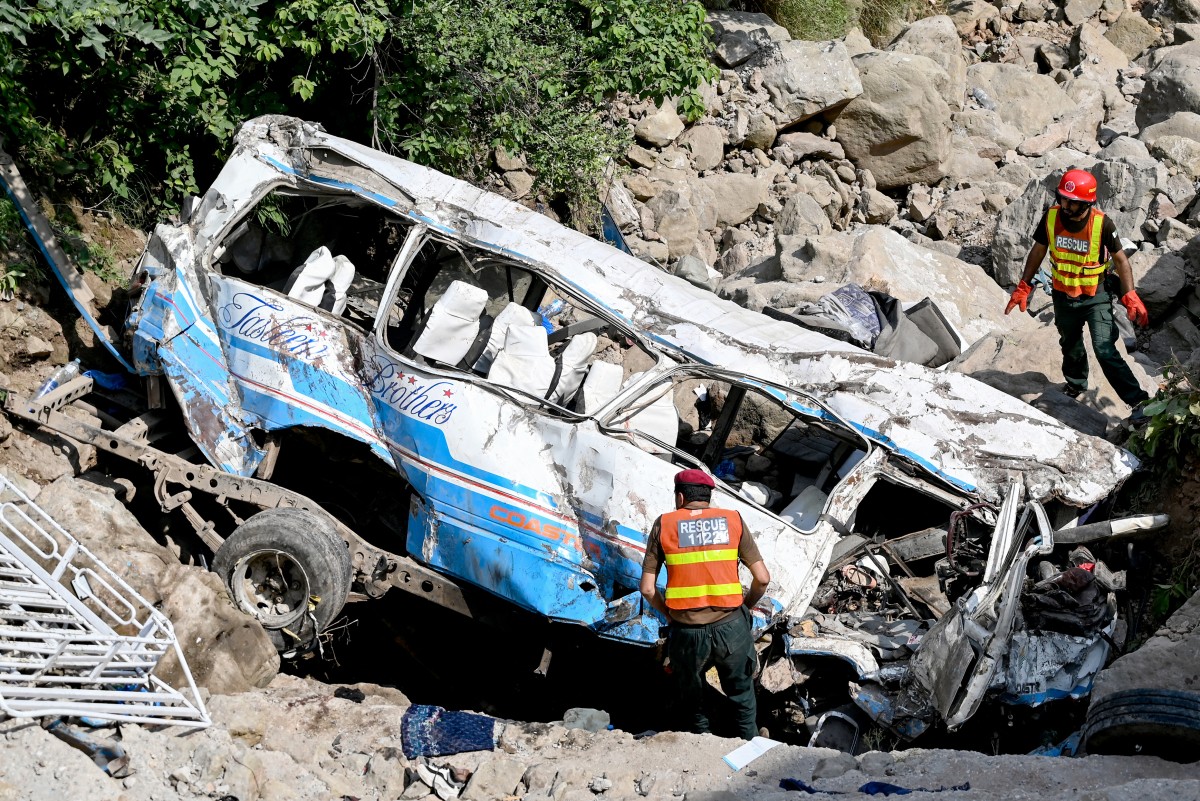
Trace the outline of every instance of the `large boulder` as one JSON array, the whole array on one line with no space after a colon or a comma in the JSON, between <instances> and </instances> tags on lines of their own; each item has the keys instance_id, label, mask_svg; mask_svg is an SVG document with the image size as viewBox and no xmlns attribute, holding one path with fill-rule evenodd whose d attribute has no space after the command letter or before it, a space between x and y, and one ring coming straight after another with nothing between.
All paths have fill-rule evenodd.
<instances>
[{"instance_id":1,"label":"large boulder","mask_svg":"<svg viewBox=\"0 0 1200 801\"><path fill-rule=\"evenodd\" d=\"M1137 107L1135 119L1140 130L1163 121L1180 112L1200 113L1200 52L1178 51L1169 55L1147 74Z\"/></svg>"},{"instance_id":2,"label":"large boulder","mask_svg":"<svg viewBox=\"0 0 1200 801\"><path fill-rule=\"evenodd\" d=\"M761 71L762 83L777 110L779 127L783 128L822 113L840 108L863 92L858 73L844 44L838 41L817 42L789 40L762 49L744 66Z\"/></svg>"},{"instance_id":3,"label":"large boulder","mask_svg":"<svg viewBox=\"0 0 1200 801\"><path fill-rule=\"evenodd\" d=\"M1106 84L1115 84L1120 70L1129 66L1129 58L1123 51L1103 35L1093 25L1080 25L1076 30L1070 43L1071 64L1077 67L1082 74L1094 76Z\"/></svg>"},{"instance_id":4,"label":"large boulder","mask_svg":"<svg viewBox=\"0 0 1200 801\"><path fill-rule=\"evenodd\" d=\"M657 147L662 147L672 142L684 129L684 125L671 101L665 100L660 106L637 122L634 128L634 134L640 140Z\"/></svg>"},{"instance_id":5,"label":"large boulder","mask_svg":"<svg viewBox=\"0 0 1200 801\"><path fill-rule=\"evenodd\" d=\"M933 183L946 175L945 161L950 154L950 108L937 88L948 80L944 70L928 58L904 53L877 51L855 57L854 62L861 77L863 92L843 109L837 120L837 140L843 145L849 158L860 168L870 170L879 188L884 190L914 183Z\"/></svg>"},{"instance_id":6,"label":"large boulder","mask_svg":"<svg viewBox=\"0 0 1200 801\"><path fill-rule=\"evenodd\" d=\"M1123 52L1128 59L1132 60L1137 58L1158 40L1159 32L1137 13L1122 13L1114 23L1110 25L1105 35L1110 42Z\"/></svg>"},{"instance_id":7,"label":"large boulder","mask_svg":"<svg viewBox=\"0 0 1200 801\"><path fill-rule=\"evenodd\" d=\"M983 139L993 143L1003 150L1015 150L1018 145L1027 138L1021 130L1004 121L996 111L985 109L968 109L951 115L953 128L971 137Z\"/></svg>"},{"instance_id":8,"label":"large boulder","mask_svg":"<svg viewBox=\"0 0 1200 801\"><path fill-rule=\"evenodd\" d=\"M1137 242L1143 239L1142 226L1146 221L1152 202L1159 191L1168 184L1168 170L1163 164L1153 159L1127 159L1098 161L1091 170L1098 181L1097 205L1112 217L1119 235Z\"/></svg>"},{"instance_id":9,"label":"large boulder","mask_svg":"<svg viewBox=\"0 0 1200 801\"><path fill-rule=\"evenodd\" d=\"M762 175L752 175L748 173L720 173L699 179L696 183L709 191L714 200L716 221L727 226L737 225L749 219L767 198L771 179Z\"/></svg>"},{"instance_id":10,"label":"large boulder","mask_svg":"<svg viewBox=\"0 0 1200 801\"><path fill-rule=\"evenodd\" d=\"M1200 142L1200 114L1188 111L1174 114L1160 122L1147 126L1139 132L1138 138L1149 146L1153 146L1157 138L1164 136L1181 136Z\"/></svg>"},{"instance_id":11,"label":"large boulder","mask_svg":"<svg viewBox=\"0 0 1200 801\"><path fill-rule=\"evenodd\" d=\"M887 49L891 51L927 57L939 65L944 71L948 80L938 88L949 107L955 111L963 109L965 99L967 65L962 53L961 42L953 21L949 16L941 15L921 19L906 27Z\"/></svg>"},{"instance_id":12,"label":"large boulder","mask_svg":"<svg viewBox=\"0 0 1200 801\"><path fill-rule=\"evenodd\" d=\"M695 169L702 172L713 169L720 164L724 157L725 136L723 130L714 125L695 125L678 137L677 144L680 148L690 151Z\"/></svg>"},{"instance_id":13,"label":"large boulder","mask_svg":"<svg viewBox=\"0 0 1200 801\"><path fill-rule=\"evenodd\" d=\"M992 274L997 284L1006 287L1015 286L1021 278L1026 258L1033 243L1033 233L1045 209L1052 203L1057 182L1057 176L1051 174L1041 179L1035 179L1028 184L1020 196L1007 205L999 215L992 245Z\"/></svg>"},{"instance_id":14,"label":"large boulder","mask_svg":"<svg viewBox=\"0 0 1200 801\"><path fill-rule=\"evenodd\" d=\"M1200 141L1186 137L1178 136L1162 136L1157 138L1151 150L1154 157L1176 166L1192 181L1200 179Z\"/></svg>"},{"instance_id":15,"label":"large boulder","mask_svg":"<svg viewBox=\"0 0 1200 801\"><path fill-rule=\"evenodd\" d=\"M1074 112L1076 104L1054 80L1046 75L1034 74L1014 64L983 62L968 67L968 87L980 89L995 102L997 112L1003 121L1018 129L1028 138L1040 134L1051 124L1063 116Z\"/></svg>"},{"instance_id":16,"label":"large boulder","mask_svg":"<svg viewBox=\"0 0 1200 801\"><path fill-rule=\"evenodd\" d=\"M217 576L200 568L184 566L173 552L156 541L116 497L116 487L100 474L88 473L78 479L64 476L42 492L37 500L44 510L144 598L168 615L196 683L214 693L234 693L267 685L279 669L279 656L259 623L236 609ZM179 681L182 677L179 666L169 657L160 666L158 675L168 681Z\"/></svg>"}]
</instances>

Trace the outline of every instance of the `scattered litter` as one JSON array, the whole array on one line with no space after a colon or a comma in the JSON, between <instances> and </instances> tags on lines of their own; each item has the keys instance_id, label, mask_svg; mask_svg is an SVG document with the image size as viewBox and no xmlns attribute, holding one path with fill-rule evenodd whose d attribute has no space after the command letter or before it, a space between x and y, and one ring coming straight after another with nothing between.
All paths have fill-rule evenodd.
<instances>
[{"instance_id":1,"label":"scattered litter","mask_svg":"<svg viewBox=\"0 0 1200 801\"><path fill-rule=\"evenodd\" d=\"M758 736L724 756L723 760L733 771L738 771L776 746L781 742L764 737Z\"/></svg>"},{"instance_id":2,"label":"scattered litter","mask_svg":"<svg viewBox=\"0 0 1200 801\"><path fill-rule=\"evenodd\" d=\"M169 620L45 513L4 476L0 477L0 551L0 673L0 712L13 717L69 716L104 721L170 724L196 728L208 727L210 720ZM174 653L183 682L178 690L153 675L163 655Z\"/></svg>"},{"instance_id":3,"label":"scattered litter","mask_svg":"<svg viewBox=\"0 0 1200 801\"><path fill-rule=\"evenodd\" d=\"M470 712L448 711L441 707L429 705L411 705L402 718L402 746L405 756L410 759L419 756L439 756L472 751L494 751L495 743L496 719L488 716Z\"/></svg>"},{"instance_id":4,"label":"scattered litter","mask_svg":"<svg viewBox=\"0 0 1200 801\"><path fill-rule=\"evenodd\" d=\"M344 687L337 687L334 692L334 697L351 701L355 703L362 703L366 696L364 692L356 688Z\"/></svg>"},{"instance_id":5,"label":"scattered litter","mask_svg":"<svg viewBox=\"0 0 1200 801\"><path fill-rule=\"evenodd\" d=\"M66 723L63 718L55 718L43 724L46 730L57 738L88 755L98 767L114 778L126 778L130 773L128 759L123 749L115 741L90 735Z\"/></svg>"},{"instance_id":6,"label":"scattered litter","mask_svg":"<svg viewBox=\"0 0 1200 801\"><path fill-rule=\"evenodd\" d=\"M606 711L588 708L571 708L564 713L563 722L566 729L581 729L594 733L611 728L611 721L610 716Z\"/></svg>"},{"instance_id":7,"label":"scattered litter","mask_svg":"<svg viewBox=\"0 0 1200 801\"><path fill-rule=\"evenodd\" d=\"M419 780L432 790L443 801L449 801L458 797L463 788L463 783L455 781L452 767L435 765L426 760L422 760L417 764L416 769Z\"/></svg>"}]
</instances>

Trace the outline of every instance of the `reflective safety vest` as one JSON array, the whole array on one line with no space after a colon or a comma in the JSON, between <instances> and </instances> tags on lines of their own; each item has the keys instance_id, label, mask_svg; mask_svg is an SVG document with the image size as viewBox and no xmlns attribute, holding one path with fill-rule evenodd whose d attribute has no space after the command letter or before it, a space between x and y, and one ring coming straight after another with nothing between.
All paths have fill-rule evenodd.
<instances>
[{"instance_id":1,"label":"reflective safety vest","mask_svg":"<svg viewBox=\"0 0 1200 801\"><path fill-rule=\"evenodd\" d=\"M738 575L738 551L742 533L741 518L737 512L719 509L680 509L660 516L660 540L664 553L667 572L666 604L669 609L688 610L710 607L735 608L743 603L743 590Z\"/></svg>"},{"instance_id":2,"label":"reflective safety vest","mask_svg":"<svg viewBox=\"0 0 1200 801\"><path fill-rule=\"evenodd\" d=\"M1101 241L1105 214L1093 208L1087 223L1078 232L1071 232L1062 227L1059 217L1059 206L1049 208L1047 219L1048 250L1051 263L1052 288L1073 297L1083 295L1094 296L1111 262L1101 262Z\"/></svg>"}]
</instances>

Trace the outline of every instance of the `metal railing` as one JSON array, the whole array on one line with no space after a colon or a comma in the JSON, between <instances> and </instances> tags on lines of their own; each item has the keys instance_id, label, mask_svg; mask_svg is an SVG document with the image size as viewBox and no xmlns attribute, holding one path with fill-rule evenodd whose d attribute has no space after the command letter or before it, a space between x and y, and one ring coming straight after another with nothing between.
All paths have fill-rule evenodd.
<instances>
[{"instance_id":1,"label":"metal railing","mask_svg":"<svg viewBox=\"0 0 1200 801\"><path fill-rule=\"evenodd\" d=\"M74 716L110 721L205 727L211 723L169 620L41 509L4 476L0 474L0 713L13 717ZM164 656L173 653L179 690L154 675Z\"/></svg>"}]
</instances>

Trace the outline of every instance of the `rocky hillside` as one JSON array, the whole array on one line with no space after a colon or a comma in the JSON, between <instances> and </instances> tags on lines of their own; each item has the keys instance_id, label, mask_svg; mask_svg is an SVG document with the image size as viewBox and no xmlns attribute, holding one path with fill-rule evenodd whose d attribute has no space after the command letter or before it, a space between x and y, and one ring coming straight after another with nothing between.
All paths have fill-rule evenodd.
<instances>
[{"instance_id":1,"label":"rocky hillside","mask_svg":"<svg viewBox=\"0 0 1200 801\"><path fill-rule=\"evenodd\" d=\"M1123 0L1027 0L1019 5L953 0L948 14L917 21L880 49L856 32L836 42L797 41L763 15L714 12L714 56L724 71L708 90L708 115L687 125L670 105L616 103L638 140L607 202L633 252L749 308L793 309L851 281L910 302L931 296L972 347L949 366L1033 403L1085 431L1102 435L1129 412L1093 369L1092 389L1077 402L1062 394L1057 341L1047 297L1039 294L1027 315L1001 313L1031 241L1031 232L1063 169L1084 166L1100 176L1102 205L1135 249L1130 261L1153 322L1150 330L1126 340L1147 390L1171 358L1199 368L1200 149L1200 4L1170 0L1131 9ZM0 469L173 620L192 672L204 690L215 724L199 734L126 725L120 733L133 773L113 779L82 754L25 719L0 721L0 799L300 799L540 798L567 799L784 799L781 780L794 779L819 790L853 793L871 781L947 792L935 798L1179 799L1200 796L1195 767L1142 757L1071 760L922 751L852 757L827 750L781 746L737 773L720 761L738 741L667 733L636 740L630 732L569 729L560 723L506 723L495 749L432 759L448 769L440 784L423 760L402 755L400 726L409 701L395 689L359 684L356 692L278 673L278 657L260 626L236 613L215 576L179 541L129 512L124 502L138 488L98 470L95 452L36 432L15 430L0 416ZM103 365L89 329L55 296L28 295L0 304L0 384L28 391L67 358L87 354ZM521 158L498 154L494 187L525 200L532 182ZM137 242L127 230L115 256L121 273L137 256ZM114 238L82 214L84 236L110 243ZM102 304L122 302L102 282L89 278ZM8 262L28 257L6 242Z\"/></svg>"},{"instance_id":2,"label":"rocky hillside","mask_svg":"<svg viewBox=\"0 0 1200 801\"><path fill-rule=\"evenodd\" d=\"M881 49L856 32L834 42L796 41L764 15L717 11L711 17L721 78L707 89L708 114L686 125L670 104L615 104L636 135L623 175L611 187L608 204L633 252L749 308L794 308L851 281L913 303L929 295L975 347L953 366L1096 434L1129 411L1097 377L1081 406L1055 391L1062 379L1048 296L1038 295L1031 318L1003 317L1006 293L1017 281L1038 220L1062 172L1071 166L1090 169L1100 178L1100 206L1115 218L1120 236L1129 240L1138 291L1150 310L1151 330L1125 333L1143 384L1152 391L1162 366L1173 358L1187 364L1200 341L1195 286L1200 269L1195 178L1200 174L1200 99L1192 83L1200 57L1194 8L1172 0L1136 10L1113 0L1004 4L973 0L950 3L949 14L916 21ZM519 160L500 155L495 188L521 198L531 183Z\"/></svg>"}]
</instances>

